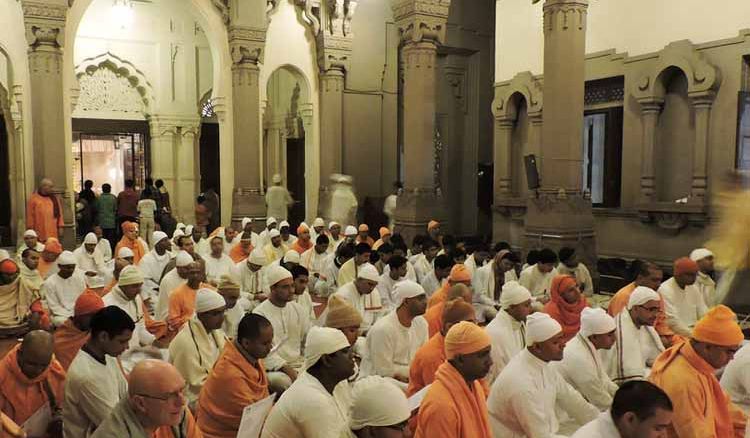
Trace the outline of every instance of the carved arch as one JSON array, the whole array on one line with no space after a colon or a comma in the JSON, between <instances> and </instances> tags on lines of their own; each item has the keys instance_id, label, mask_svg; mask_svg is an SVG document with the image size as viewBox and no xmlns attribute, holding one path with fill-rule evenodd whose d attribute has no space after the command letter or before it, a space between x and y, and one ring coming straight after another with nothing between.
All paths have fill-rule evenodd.
<instances>
[{"instance_id":1,"label":"carved arch","mask_svg":"<svg viewBox=\"0 0 750 438\"><path fill-rule=\"evenodd\" d=\"M541 113L543 106L543 88L541 82L533 76L529 71L516 74L510 82L508 86L502 88L501 94L497 96L493 105L493 111L495 118L513 120L517 119L518 101L514 96L520 94L525 99L527 106L527 110L529 114Z\"/></svg>"}]
</instances>

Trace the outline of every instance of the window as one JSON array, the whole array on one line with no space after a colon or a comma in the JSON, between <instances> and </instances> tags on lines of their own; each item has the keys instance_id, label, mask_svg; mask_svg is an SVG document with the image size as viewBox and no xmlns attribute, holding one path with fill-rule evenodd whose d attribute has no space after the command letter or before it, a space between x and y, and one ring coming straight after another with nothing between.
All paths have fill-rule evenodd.
<instances>
[{"instance_id":1,"label":"window","mask_svg":"<svg viewBox=\"0 0 750 438\"><path fill-rule=\"evenodd\" d=\"M585 188L591 193L592 204L596 207L619 207L620 203L621 179L623 108L619 106L600 110L586 111L584 115L583 140L583 180Z\"/></svg>"}]
</instances>

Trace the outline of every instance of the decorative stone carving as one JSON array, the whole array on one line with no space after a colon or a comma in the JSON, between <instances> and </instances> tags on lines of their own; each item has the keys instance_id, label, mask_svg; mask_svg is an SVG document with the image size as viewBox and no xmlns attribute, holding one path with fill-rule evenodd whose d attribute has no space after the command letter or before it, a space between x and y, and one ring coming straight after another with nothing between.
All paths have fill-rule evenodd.
<instances>
[{"instance_id":1,"label":"decorative stone carving","mask_svg":"<svg viewBox=\"0 0 750 438\"><path fill-rule=\"evenodd\" d=\"M446 26L451 0L395 0L392 6L394 17L398 27L402 41L415 43L423 41L431 41L441 45L445 41Z\"/></svg>"},{"instance_id":2,"label":"decorative stone carving","mask_svg":"<svg viewBox=\"0 0 750 438\"><path fill-rule=\"evenodd\" d=\"M321 29L321 22L320 18L321 14L321 5L320 0L296 0L296 2L302 9L304 20L311 28L313 35L317 36Z\"/></svg>"},{"instance_id":3,"label":"decorative stone carving","mask_svg":"<svg viewBox=\"0 0 750 438\"><path fill-rule=\"evenodd\" d=\"M230 20L230 12L228 0L211 0L213 5L218 11L221 14L224 24L229 24Z\"/></svg>"},{"instance_id":4,"label":"decorative stone carving","mask_svg":"<svg viewBox=\"0 0 750 438\"><path fill-rule=\"evenodd\" d=\"M235 64L245 64L247 63L256 65L263 62L263 58L266 35L266 29L254 28L243 26L230 26L229 31L229 41L232 59Z\"/></svg>"},{"instance_id":5,"label":"decorative stone carving","mask_svg":"<svg viewBox=\"0 0 750 438\"><path fill-rule=\"evenodd\" d=\"M65 22L67 11L67 7L63 5L48 4L40 1L34 1L22 0L22 7L25 22L27 42L33 51L40 47L61 48L64 44L63 39Z\"/></svg>"},{"instance_id":6,"label":"decorative stone carving","mask_svg":"<svg viewBox=\"0 0 750 438\"><path fill-rule=\"evenodd\" d=\"M527 111L529 114L541 112L543 107L543 88L542 81L536 78L528 71L516 74L506 86L498 87L496 89L495 99L492 106L493 114L496 119L503 118L509 118L515 120L517 117L517 109L515 104L511 97L517 93L523 96L527 105Z\"/></svg>"}]
</instances>

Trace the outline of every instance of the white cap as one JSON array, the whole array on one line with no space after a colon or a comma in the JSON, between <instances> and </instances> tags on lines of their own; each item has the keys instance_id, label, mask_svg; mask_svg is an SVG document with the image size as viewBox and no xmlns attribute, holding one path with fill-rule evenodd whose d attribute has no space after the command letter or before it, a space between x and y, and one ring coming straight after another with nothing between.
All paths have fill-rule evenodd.
<instances>
[{"instance_id":1,"label":"white cap","mask_svg":"<svg viewBox=\"0 0 750 438\"><path fill-rule=\"evenodd\" d=\"M304 355L305 359L304 368L306 370L316 364L323 355L331 354L343 349L350 347L349 342L343 332L337 329L325 327L319 327L313 326L307 333L304 351Z\"/></svg>"},{"instance_id":2,"label":"white cap","mask_svg":"<svg viewBox=\"0 0 750 438\"><path fill-rule=\"evenodd\" d=\"M194 226L192 225L187 225L185 229L185 235L190 236L192 235L194 228Z\"/></svg>"},{"instance_id":3,"label":"white cap","mask_svg":"<svg viewBox=\"0 0 750 438\"><path fill-rule=\"evenodd\" d=\"M690 254L690 259L693 261L697 262L708 257L712 257L715 255L711 251L705 248L694 249Z\"/></svg>"},{"instance_id":4,"label":"white cap","mask_svg":"<svg viewBox=\"0 0 750 438\"><path fill-rule=\"evenodd\" d=\"M328 223L328 229L332 229L335 226L339 226L340 228L340 224L338 222L332 221Z\"/></svg>"},{"instance_id":5,"label":"white cap","mask_svg":"<svg viewBox=\"0 0 750 438\"><path fill-rule=\"evenodd\" d=\"M85 235L83 243L86 244L91 244L95 245L98 243L98 239L96 235L92 232L90 232Z\"/></svg>"},{"instance_id":6,"label":"white cap","mask_svg":"<svg viewBox=\"0 0 750 438\"><path fill-rule=\"evenodd\" d=\"M380 376L369 376L355 383L352 393L349 426L351 430L360 430L367 426L376 427L386 427L400 424L409 419L411 413L405 393L388 380Z\"/></svg>"},{"instance_id":7,"label":"white cap","mask_svg":"<svg viewBox=\"0 0 750 438\"><path fill-rule=\"evenodd\" d=\"M106 282L104 277L100 275L97 275L93 276L84 276L85 282L87 287L92 288L98 288L106 286Z\"/></svg>"},{"instance_id":8,"label":"white cap","mask_svg":"<svg viewBox=\"0 0 750 438\"><path fill-rule=\"evenodd\" d=\"M358 234L357 228L356 228L353 226L350 225L346 227L344 234L346 236L354 236Z\"/></svg>"},{"instance_id":9,"label":"white cap","mask_svg":"<svg viewBox=\"0 0 750 438\"><path fill-rule=\"evenodd\" d=\"M369 263L365 263L357 269L357 278L360 278L378 283L380 279L380 275L377 270L373 265Z\"/></svg>"},{"instance_id":10,"label":"white cap","mask_svg":"<svg viewBox=\"0 0 750 438\"><path fill-rule=\"evenodd\" d=\"M283 280L288 279L292 279L292 274L286 269L277 265L273 265L266 269L268 269L266 273L266 278L268 282L269 286L273 286Z\"/></svg>"},{"instance_id":11,"label":"white cap","mask_svg":"<svg viewBox=\"0 0 750 438\"><path fill-rule=\"evenodd\" d=\"M10 255L8 251L3 249L0 249L0 262L1 262L10 258Z\"/></svg>"},{"instance_id":12,"label":"white cap","mask_svg":"<svg viewBox=\"0 0 750 438\"><path fill-rule=\"evenodd\" d=\"M299 253L295 250L290 250L285 253L285 254L283 258L285 262L289 262L299 264L301 259Z\"/></svg>"},{"instance_id":13,"label":"white cap","mask_svg":"<svg viewBox=\"0 0 750 438\"><path fill-rule=\"evenodd\" d=\"M422 286L417 283L410 280L404 280L397 283L394 288L392 292L393 299L395 307L399 307L405 299L410 298L416 297L422 295L426 295L424 290Z\"/></svg>"},{"instance_id":14,"label":"white cap","mask_svg":"<svg viewBox=\"0 0 750 438\"><path fill-rule=\"evenodd\" d=\"M288 221L284 220L279 224L279 228L290 227L290 225Z\"/></svg>"},{"instance_id":15,"label":"white cap","mask_svg":"<svg viewBox=\"0 0 750 438\"><path fill-rule=\"evenodd\" d=\"M263 266L267 264L267 258L264 251L259 248L253 250L248 258L249 262L256 265Z\"/></svg>"},{"instance_id":16,"label":"white cap","mask_svg":"<svg viewBox=\"0 0 750 438\"><path fill-rule=\"evenodd\" d=\"M281 183L282 181L282 176L279 174L274 174L272 177L272 183L277 184Z\"/></svg>"},{"instance_id":17,"label":"white cap","mask_svg":"<svg viewBox=\"0 0 750 438\"><path fill-rule=\"evenodd\" d=\"M176 230L178 230L183 231L181 230L187 226L184 223L180 222L176 225Z\"/></svg>"},{"instance_id":18,"label":"white cap","mask_svg":"<svg viewBox=\"0 0 750 438\"><path fill-rule=\"evenodd\" d=\"M581 313L581 319L580 333L585 337L609 333L615 330L615 320L610 316L601 308L597 308L585 307Z\"/></svg>"},{"instance_id":19,"label":"white cap","mask_svg":"<svg viewBox=\"0 0 750 438\"><path fill-rule=\"evenodd\" d=\"M71 252L66 250L61 253L57 259L57 264L60 265L76 265L76 260L74 254Z\"/></svg>"},{"instance_id":20,"label":"white cap","mask_svg":"<svg viewBox=\"0 0 750 438\"><path fill-rule=\"evenodd\" d=\"M144 283L144 278L139 268L133 265L129 265L122 269L117 283L121 286L125 286Z\"/></svg>"},{"instance_id":21,"label":"white cap","mask_svg":"<svg viewBox=\"0 0 750 438\"><path fill-rule=\"evenodd\" d=\"M162 231L154 231L152 237L153 243L157 243L164 239L168 239L168 238L167 234Z\"/></svg>"},{"instance_id":22,"label":"white cap","mask_svg":"<svg viewBox=\"0 0 750 438\"><path fill-rule=\"evenodd\" d=\"M33 229L29 229L24 232L24 237L38 237L37 233Z\"/></svg>"},{"instance_id":23,"label":"white cap","mask_svg":"<svg viewBox=\"0 0 750 438\"><path fill-rule=\"evenodd\" d=\"M174 233L173 234L172 239L175 240L179 237L185 236L185 235L184 231L180 229L176 229Z\"/></svg>"},{"instance_id":24,"label":"white cap","mask_svg":"<svg viewBox=\"0 0 750 438\"><path fill-rule=\"evenodd\" d=\"M241 221L241 225L243 229L245 228L248 223L252 223L252 219L251 219L247 217L243 217Z\"/></svg>"},{"instance_id":25,"label":"white cap","mask_svg":"<svg viewBox=\"0 0 750 438\"><path fill-rule=\"evenodd\" d=\"M634 289L630 296L627 306L628 311L635 306L640 306L650 301L660 301L661 299L659 294L654 290L644 286L639 286Z\"/></svg>"},{"instance_id":26,"label":"white cap","mask_svg":"<svg viewBox=\"0 0 750 438\"><path fill-rule=\"evenodd\" d=\"M266 225L267 227L273 224L277 223L277 222L276 218L272 217L268 217L266 221Z\"/></svg>"},{"instance_id":27,"label":"white cap","mask_svg":"<svg viewBox=\"0 0 750 438\"><path fill-rule=\"evenodd\" d=\"M523 303L531 299L532 297L528 289L521 285L516 281L509 281L502 286L502 290L500 298L500 304L501 308L506 309L511 306Z\"/></svg>"},{"instance_id":28,"label":"white cap","mask_svg":"<svg viewBox=\"0 0 750 438\"><path fill-rule=\"evenodd\" d=\"M324 227L325 225L325 223L323 219L319 217L313 221L313 227Z\"/></svg>"},{"instance_id":29,"label":"white cap","mask_svg":"<svg viewBox=\"0 0 750 438\"><path fill-rule=\"evenodd\" d=\"M226 306L226 302L223 296L211 289L207 288L200 288L196 294L196 302L195 313L201 313L219 309Z\"/></svg>"},{"instance_id":30,"label":"white cap","mask_svg":"<svg viewBox=\"0 0 750 438\"><path fill-rule=\"evenodd\" d=\"M277 229L272 229L269 233L269 237L272 238L280 236L280 231Z\"/></svg>"},{"instance_id":31,"label":"white cap","mask_svg":"<svg viewBox=\"0 0 750 438\"><path fill-rule=\"evenodd\" d=\"M542 312L535 312L526 317L526 328L527 344L531 345L549 340L553 337L562 332L562 328L560 324L549 315Z\"/></svg>"},{"instance_id":32,"label":"white cap","mask_svg":"<svg viewBox=\"0 0 750 438\"><path fill-rule=\"evenodd\" d=\"M185 251L179 251L176 256L175 261L176 268L177 267L185 267L193 263L193 259L190 255L190 254Z\"/></svg>"},{"instance_id":33,"label":"white cap","mask_svg":"<svg viewBox=\"0 0 750 438\"><path fill-rule=\"evenodd\" d=\"M134 257L134 254L132 250L128 247L121 247L118 252L116 256L120 258L127 258Z\"/></svg>"}]
</instances>

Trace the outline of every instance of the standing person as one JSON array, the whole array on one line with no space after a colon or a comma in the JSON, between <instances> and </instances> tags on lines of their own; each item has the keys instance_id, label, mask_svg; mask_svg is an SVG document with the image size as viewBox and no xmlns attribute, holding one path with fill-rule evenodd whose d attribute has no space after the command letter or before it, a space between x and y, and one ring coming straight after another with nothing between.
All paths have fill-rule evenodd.
<instances>
[{"instance_id":1,"label":"standing person","mask_svg":"<svg viewBox=\"0 0 750 438\"><path fill-rule=\"evenodd\" d=\"M279 220L286 220L288 216L288 209L293 205L294 201L286 188L282 186L282 176L276 173L272 178L273 185L268 189L265 196L265 200L267 207L267 215L278 219Z\"/></svg>"},{"instance_id":2,"label":"standing person","mask_svg":"<svg viewBox=\"0 0 750 438\"><path fill-rule=\"evenodd\" d=\"M62 206L56 195L52 192L53 188L53 181L47 178L45 178L40 181L37 191L32 194L28 202L26 214L27 228L32 229L36 232L40 241L45 242L47 238L51 237L58 238L62 231L63 223L63 213Z\"/></svg>"},{"instance_id":3,"label":"standing person","mask_svg":"<svg viewBox=\"0 0 750 438\"><path fill-rule=\"evenodd\" d=\"M158 197L158 190L155 188L153 179L149 177L144 180L144 187L140 194L140 199L152 199L156 201Z\"/></svg>"},{"instance_id":4,"label":"standing person","mask_svg":"<svg viewBox=\"0 0 750 438\"><path fill-rule=\"evenodd\" d=\"M125 182L125 189L117 195L117 216L118 224L121 224L127 221L132 222L137 222L138 216L138 207L139 195L135 190L134 181L128 178Z\"/></svg>"},{"instance_id":5,"label":"standing person","mask_svg":"<svg viewBox=\"0 0 750 438\"><path fill-rule=\"evenodd\" d=\"M82 236L91 231L96 219L96 203L97 197L95 193L92 189L93 185L93 181L87 179L84 183L84 189L79 194L79 200L80 200L86 203L87 208L83 210L83 216L80 221L81 229L78 234Z\"/></svg>"},{"instance_id":6,"label":"standing person","mask_svg":"<svg viewBox=\"0 0 750 438\"><path fill-rule=\"evenodd\" d=\"M203 195L205 198L204 204L208 209L210 214L209 219L209 223L207 228L207 232L209 235L216 229L221 226L221 219L220 198L214 187L212 186L205 191Z\"/></svg>"},{"instance_id":7,"label":"standing person","mask_svg":"<svg viewBox=\"0 0 750 438\"><path fill-rule=\"evenodd\" d=\"M341 175L332 175L331 179L334 184L331 199L331 207L330 216L332 220L340 224L357 224L357 215L358 201L352 186L353 181L351 176Z\"/></svg>"},{"instance_id":8,"label":"standing person","mask_svg":"<svg viewBox=\"0 0 750 438\"><path fill-rule=\"evenodd\" d=\"M96 202L97 224L102 228L103 236L110 244L110 250L113 251L117 241L117 225L116 221L117 205L117 198L111 192L111 185L107 183L102 185L102 194L97 198Z\"/></svg>"},{"instance_id":9,"label":"standing person","mask_svg":"<svg viewBox=\"0 0 750 438\"><path fill-rule=\"evenodd\" d=\"M165 212L171 215L171 204L169 192L168 192L163 180L158 178L155 183L155 186L158 193L158 205L160 213Z\"/></svg>"},{"instance_id":10,"label":"standing person","mask_svg":"<svg viewBox=\"0 0 750 438\"><path fill-rule=\"evenodd\" d=\"M79 194L80 198L86 200L90 205L94 205L97 198L95 193L92 188L94 184L92 180L86 180L84 183L84 187Z\"/></svg>"},{"instance_id":11,"label":"standing person","mask_svg":"<svg viewBox=\"0 0 750 438\"><path fill-rule=\"evenodd\" d=\"M398 195L402 192L403 188L403 184L397 180L393 185L393 192L388 196L386 198L384 202L383 212L388 218L388 229L394 229L395 221L395 214L397 205L397 201Z\"/></svg>"},{"instance_id":12,"label":"standing person","mask_svg":"<svg viewBox=\"0 0 750 438\"><path fill-rule=\"evenodd\" d=\"M196 198L196 202L194 210L195 219L196 223L196 227L207 228L210 222L211 212L206 204L206 200L205 196L201 194Z\"/></svg>"},{"instance_id":13,"label":"standing person","mask_svg":"<svg viewBox=\"0 0 750 438\"><path fill-rule=\"evenodd\" d=\"M143 236L147 243L149 248L152 248L156 242L153 241L153 233L155 230L155 222L157 207L156 201L150 196L153 196L151 191L143 190L141 198L138 202L137 206L137 210L139 214L139 227Z\"/></svg>"}]
</instances>

